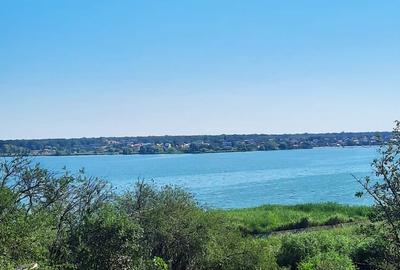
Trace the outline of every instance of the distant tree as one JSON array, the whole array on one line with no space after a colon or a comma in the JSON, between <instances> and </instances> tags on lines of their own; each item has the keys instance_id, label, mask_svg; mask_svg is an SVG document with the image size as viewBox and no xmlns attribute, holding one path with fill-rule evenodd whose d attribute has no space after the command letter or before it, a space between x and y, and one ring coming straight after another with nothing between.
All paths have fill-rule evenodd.
<instances>
[{"instance_id":1,"label":"distant tree","mask_svg":"<svg viewBox=\"0 0 400 270\"><path fill-rule=\"evenodd\" d=\"M188 151L190 153L199 153L200 151L200 147L198 143L190 143Z\"/></svg>"},{"instance_id":2,"label":"distant tree","mask_svg":"<svg viewBox=\"0 0 400 270\"><path fill-rule=\"evenodd\" d=\"M156 150L153 145L144 145L140 147L139 153L142 154L155 154L156 152Z\"/></svg>"}]
</instances>

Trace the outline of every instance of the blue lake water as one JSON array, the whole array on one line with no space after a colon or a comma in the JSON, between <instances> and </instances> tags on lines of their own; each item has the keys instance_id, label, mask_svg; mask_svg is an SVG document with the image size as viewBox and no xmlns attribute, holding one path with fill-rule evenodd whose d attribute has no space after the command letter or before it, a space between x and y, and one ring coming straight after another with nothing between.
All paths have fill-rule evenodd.
<instances>
[{"instance_id":1,"label":"blue lake water","mask_svg":"<svg viewBox=\"0 0 400 270\"><path fill-rule=\"evenodd\" d=\"M35 161L52 170L61 171L64 166L74 172L83 167L88 175L101 177L107 179L117 188L122 190L131 185L137 178L152 179L156 185L174 184L182 187L193 193L199 202L212 207L225 208L235 208L250 207L268 203L277 204L289 204L330 201L349 204L370 204L370 199L359 199L354 196L355 192L361 189L351 174L361 177L371 174L371 162L377 155L377 149L372 147L353 147L351 148L319 148L304 150L202 154L107 156L98 156L34 157Z\"/></svg>"}]
</instances>

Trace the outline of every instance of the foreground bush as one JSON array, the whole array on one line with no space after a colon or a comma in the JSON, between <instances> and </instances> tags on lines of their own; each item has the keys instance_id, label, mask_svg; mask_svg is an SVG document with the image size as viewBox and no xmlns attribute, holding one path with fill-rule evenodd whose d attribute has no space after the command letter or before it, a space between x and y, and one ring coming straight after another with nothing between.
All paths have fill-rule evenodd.
<instances>
[{"instance_id":1,"label":"foreground bush","mask_svg":"<svg viewBox=\"0 0 400 270\"><path fill-rule=\"evenodd\" d=\"M354 270L356 269L351 259L347 256L342 255L335 252L330 252L326 253L321 253L315 256L309 258L303 262L301 262L298 268L300 270Z\"/></svg>"},{"instance_id":2,"label":"foreground bush","mask_svg":"<svg viewBox=\"0 0 400 270\"><path fill-rule=\"evenodd\" d=\"M210 238L207 243L207 247L205 251L205 255L196 268L197 269L235 270L261 269L257 267L261 264L262 256L262 248L259 242L250 237L244 238L240 232L231 226L226 224L226 222L217 216L208 216L209 220L214 224L210 233Z\"/></svg>"},{"instance_id":3,"label":"foreground bush","mask_svg":"<svg viewBox=\"0 0 400 270\"><path fill-rule=\"evenodd\" d=\"M134 192L126 194L120 199L119 208L127 214L132 220L137 220L143 231L143 235L140 240L144 255L150 257L160 257L168 264L171 269L187 269L194 266L206 249L206 244L209 238L209 230L214 225L208 222L205 211L199 208L191 195L179 188L168 186L164 187L158 191L144 182L136 183L136 187Z\"/></svg>"},{"instance_id":4,"label":"foreground bush","mask_svg":"<svg viewBox=\"0 0 400 270\"><path fill-rule=\"evenodd\" d=\"M311 257L316 256L321 253L336 252L342 255L349 256L355 249L358 240L353 236L342 234L338 234L333 230L329 232L318 232L302 233L294 235L290 235L283 237L281 247L277 257L278 264L281 266L288 266L295 270L299 263Z\"/></svg>"},{"instance_id":5,"label":"foreground bush","mask_svg":"<svg viewBox=\"0 0 400 270\"><path fill-rule=\"evenodd\" d=\"M100 209L94 214L86 218L85 222L75 232L71 234L67 242L67 246L72 254L72 264L79 269L108 269L112 270L123 269L132 269L139 264L140 252L139 240L142 236L142 230L138 223L116 209L108 205Z\"/></svg>"},{"instance_id":6,"label":"foreground bush","mask_svg":"<svg viewBox=\"0 0 400 270\"><path fill-rule=\"evenodd\" d=\"M385 238L386 232L382 230L381 226L378 224L369 224L368 226L364 226L360 228L359 232L361 237L365 240L358 243L357 247L354 251L351 256L354 262L358 269L363 270L375 270L379 269L386 270L398 269L398 265L392 261L396 258L393 258L393 247Z\"/></svg>"}]
</instances>

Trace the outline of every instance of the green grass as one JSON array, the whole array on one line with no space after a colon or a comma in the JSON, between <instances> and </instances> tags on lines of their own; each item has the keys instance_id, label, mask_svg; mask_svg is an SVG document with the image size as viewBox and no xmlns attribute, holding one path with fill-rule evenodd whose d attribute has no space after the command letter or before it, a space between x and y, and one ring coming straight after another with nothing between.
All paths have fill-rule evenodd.
<instances>
[{"instance_id":1,"label":"green grass","mask_svg":"<svg viewBox=\"0 0 400 270\"><path fill-rule=\"evenodd\" d=\"M274 231L294 229L324 225L334 225L342 223L355 222L362 222L367 220L372 208L365 206L356 206L342 205L334 203L321 203L319 204L306 204L287 206L289 205L268 205L252 208L228 210L217 210L218 214L222 215L245 233L252 234L260 234L269 233Z\"/></svg>"}]
</instances>

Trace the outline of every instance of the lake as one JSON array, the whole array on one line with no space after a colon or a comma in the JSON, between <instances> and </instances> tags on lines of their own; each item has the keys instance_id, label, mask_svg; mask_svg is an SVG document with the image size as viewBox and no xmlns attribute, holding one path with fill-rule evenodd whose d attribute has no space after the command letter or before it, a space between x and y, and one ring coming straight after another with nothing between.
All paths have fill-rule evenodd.
<instances>
[{"instance_id":1,"label":"lake","mask_svg":"<svg viewBox=\"0 0 400 270\"><path fill-rule=\"evenodd\" d=\"M361 189L351 174L361 177L371 175L371 169L370 164L377 155L377 148L371 147L350 147L348 148L320 148L300 150L199 154L147 155L137 155L125 156L121 155L105 156L63 156L35 157L34 160L49 169L60 171L65 166L74 173L84 166L86 174L104 178L111 182L117 189L123 190L130 186L138 179L154 180L155 184L160 186L168 184L178 185L193 193L198 201L211 207L224 208L237 208L257 206L263 204L292 204L329 201L348 204L368 204L372 202L367 198L361 199L354 197L355 192Z\"/></svg>"}]
</instances>

